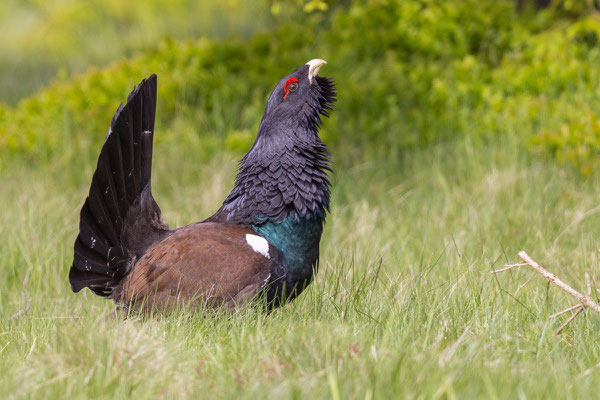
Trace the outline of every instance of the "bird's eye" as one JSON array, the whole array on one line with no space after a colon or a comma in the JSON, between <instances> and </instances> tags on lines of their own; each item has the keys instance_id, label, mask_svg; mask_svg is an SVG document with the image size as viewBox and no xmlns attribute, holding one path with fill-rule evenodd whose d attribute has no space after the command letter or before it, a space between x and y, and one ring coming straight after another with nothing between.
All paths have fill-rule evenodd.
<instances>
[{"instance_id":1,"label":"bird's eye","mask_svg":"<svg viewBox=\"0 0 600 400\"><path fill-rule=\"evenodd\" d=\"M297 90L298 86L298 79L294 77L290 77L286 82L284 90L285 92L283 99L284 98L285 100L289 93L294 91Z\"/></svg>"}]
</instances>

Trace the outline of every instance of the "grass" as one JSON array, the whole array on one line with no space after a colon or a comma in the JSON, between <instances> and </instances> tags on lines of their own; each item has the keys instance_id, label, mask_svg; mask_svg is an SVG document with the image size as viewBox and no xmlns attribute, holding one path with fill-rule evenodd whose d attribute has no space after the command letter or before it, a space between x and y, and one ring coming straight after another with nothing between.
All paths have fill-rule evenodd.
<instances>
[{"instance_id":1,"label":"grass","mask_svg":"<svg viewBox=\"0 0 600 400\"><path fill-rule=\"evenodd\" d=\"M588 312L577 318L559 338L553 335L562 322L546 318L574 301L538 277L515 295L515 291L530 275L529 269L515 270L494 277L489 271L515 259L521 249L578 289L584 288L584 271L598 271L599 214L592 212L598 204L598 177L582 179L578 173L542 159L535 159L522 149L519 138L510 136L474 146L467 138L400 155L401 159L354 163L351 168L338 168L334 180L332 212L325 227L319 277L300 298L267 316L251 308L231 317L179 314L163 317L110 320L113 304L87 292L72 294L67 279L78 217L95 161L91 159L85 168L30 167L16 160L0 173L0 234L4 241L0 249L0 385L9 398L174 398L189 397L224 398L290 397L347 399L364 398L588 398L594 396L600 382L597 337L600 319ZM174 227L201 219L216 209L232 185L236 156L227 153L210 160L197 159L195 150L169 142L156 146L154 164L155 194L169 224ZM30 298L32 308L18 319L9 319Z\"/></svg>"},{"instance_id":2,"label":"grass","mask_svg":"<svg viewBox=\"0 0 600 400\"><path fill-rule=\"evenodd\" d=\"M0 62L0 101L14 104L55 77L68 81L74 73L134 54L138 57L77 79L63 91L43 91L13 108L3 108L10 133L31 143L31 154L48 154L47 158L9 154L0 161L0 397L17 398L366 398L593 398L600 383L599 316L586 312L569 325L559 338L553 335L568 315L550 321L547 317L575 302L538 276L516 292L533 273L525 268L491 276L490 271L516 259L521 249L577 289L584 291L584 271L598 276L600 226L597 195L600 175L592 172L596 159L594 106L598 52L595 20L563 28L530 27L510 11L483 9L449 1L447 11L432 1L428 12L410 13L417 2L403 2L390 12L369 4L321 17L326 28L300 47L301 30L266 11L274 2L171 2L165 15L162 0L153 0L148 8L124 10L119 2L54 0L51 5L10 1L0 4L0 32L7 32L5 57ZM335 55L330 67L340 87L340 106L325 126L336 162L332 206L321 245L321 267L315 282L297 300L267 315L251 308L233 316L178 313L169 316L137 317L124 321L107 318L115 305L86 291L73 295L67 279L79 215L105 131L85 134L104 119L102 110L118 86L140 74L134 63L155 47L167 46L151 61L173 77L160 107L153 175L155 196L172 228L210 216L232 187L238 153L263 107L263 92L236 70L242 64L264 82L263 63L248 65L256 51L283 66L308 51ZM162 38L246 38L280 25L284 27L252 42L257 49L242 54L227 46L178 45ZM590 163L590 169L559 165L542 155L553 153ZM205 59L188 53L222 61L223 67L196 75L193 69ZM540 131L549 138L539 157L532 155L532 137ZM337 53L327 47L344 42ZM410 151L411 142L425 147ZM256 91L244 98L248 85ZM591 173L585 179L576 169Z\"/></svg>"}]
</instances>

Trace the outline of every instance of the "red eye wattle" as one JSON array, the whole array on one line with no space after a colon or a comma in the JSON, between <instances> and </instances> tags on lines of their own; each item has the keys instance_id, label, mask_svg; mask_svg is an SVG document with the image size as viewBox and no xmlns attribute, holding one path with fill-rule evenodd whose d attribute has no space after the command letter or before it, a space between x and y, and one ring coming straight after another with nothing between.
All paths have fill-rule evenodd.
<instances>
[{"instance_id":1,"label":"red eye wattle","mask_svg":"<svg viewBox=\"0 0 600 400\"><path fill-rule=\"evenodd\" d=\"M284 99L286 99L286 98L290 91L291 92L295 91L298 87L298 79L294 77L292 77L288 79L285 84L285 90Z\"/></svg>"}]
</instances>

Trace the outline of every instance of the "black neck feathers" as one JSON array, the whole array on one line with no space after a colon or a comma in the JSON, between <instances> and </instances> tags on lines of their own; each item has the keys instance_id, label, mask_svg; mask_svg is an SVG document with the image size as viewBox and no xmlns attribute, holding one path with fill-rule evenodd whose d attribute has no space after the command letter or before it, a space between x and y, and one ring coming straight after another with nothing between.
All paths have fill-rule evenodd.
<instances>
[{"instance_id":1,"label":"black neck feathers","mask_svg":"<svg viewBox=\"0 0 600 400\"><path fill-rule=\"evenodd\" d=\"M222 207L211 219L235 224L254 225L269 221L282 221L288 218L298 219L323 218L329 209L330 185L328 174L331 170L329 151L318 135L322 115L327 116L332 104L335 100L335 88L330 78L316 77L315 81L293 101L281 101L282 96L277 85L270 97L254 145L246 156L241 160L235 187L224 202Z\"/></svg>"}]
</instances>

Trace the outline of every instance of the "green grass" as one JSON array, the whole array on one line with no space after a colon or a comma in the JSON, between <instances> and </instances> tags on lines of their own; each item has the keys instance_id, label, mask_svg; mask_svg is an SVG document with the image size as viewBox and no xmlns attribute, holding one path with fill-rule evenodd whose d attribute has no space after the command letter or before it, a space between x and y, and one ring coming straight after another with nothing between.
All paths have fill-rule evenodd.
<instances>
[{"instance_id":1,"label":"green grass","mask_svg":"<svg viewBox=\"0 0 600 400\"><path fill-rule=\"evenodd\" d=\"M548 316L574 304L574 300L526 268L491 276L490 271L516 259L520 249L583 292L585 271L599 276L598 156L600 125L596 116L600 58L600 25L596 18L551 12L520 14L510 2L451 1L331 2L329 11L304 15L305 0L198 2L153 0L144 8L125 9L116 0L29 2L10 0L0 3L0 89L0 148L0 398L331 398L335 399L410 398L595 398L600 383L599 316L585 312L558 337L553 334L568 316L549 321ZM153 177L155 196L172 228L211 216L232 187L236 161L249 145L273 81L291 68L317 55L330 61L325 75L335 77L341 98L322 133L336 160L332 204L321 245L321 266L316 280L297 300L267 315L251 308L232 316L188 314L110 320L115 305L88 292L72 294L67 278L79 216L110 115L134 83L151 72L159 72L159 103ZM55 82L27 98L55 76Z\"/></svg>"},{"instance_id":2,"label":"green grass","mask_svg":"<svg viewBox=\"0 0 600 400\"><path fill-rule=\"evenodd\" d=\"M320 270L315 282L295 301L267 316L253 309L228 317L185 314L120 321L107 318L114 305L87 292L72 294L67 279L79 213L96 160L90 159L85 168L30 167L17 160L0 172L0 237L0 388L10 398L182 398L365 398L589 398L595 396L600 381L597 336L600 319L589 312L578 317L559 338L553 334L564 320L549 321L547 316L573 304L573 300L538 276L515 295L516 290L532 273L526 269L491 276L490 271L516 259L516 252L523 249L573 286L582 290L585 270L597 273L599 225L597 177L583 178L575 171L529 155L517 137L507 137L474 147L467 139L402 154L400 159L350 163L352 168L337 169L334 179L332 212L325 227ZM155 195L171 227L189 223L210 215L231 188L236 157L227 153L210 160L199 159L195 148L183 148L174 141L156 145L154 164ZM18 319L8 319L30 299L32 308Z\"/></svg>"}]
</instances>

